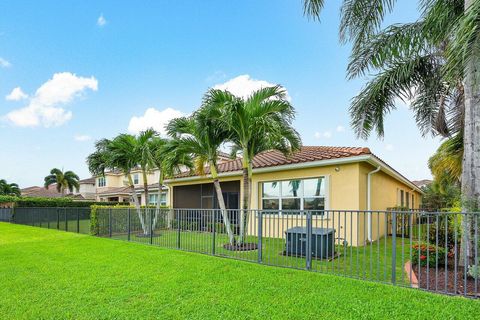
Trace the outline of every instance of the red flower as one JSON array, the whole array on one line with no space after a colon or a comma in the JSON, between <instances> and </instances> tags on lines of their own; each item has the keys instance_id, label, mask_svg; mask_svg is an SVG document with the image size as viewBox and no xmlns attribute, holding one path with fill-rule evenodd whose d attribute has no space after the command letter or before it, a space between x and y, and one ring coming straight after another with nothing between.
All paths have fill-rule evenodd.
<instances>
[{"instance_id":1,"label":"red flower","mask_svg":"<svg viewBox=\"0 0 480 320\"><path fill-rule=\"evenodd\" d=\"M422 260L426 260L427 257L425 255L421 255L420 258Z\"/></svg>"}]
</instances>

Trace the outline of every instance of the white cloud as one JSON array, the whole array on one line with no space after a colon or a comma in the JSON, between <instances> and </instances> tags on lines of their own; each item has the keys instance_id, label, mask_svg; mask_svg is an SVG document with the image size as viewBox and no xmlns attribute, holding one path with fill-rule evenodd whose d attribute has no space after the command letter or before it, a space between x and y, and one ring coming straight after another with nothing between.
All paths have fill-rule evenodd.
<instances>
[{"instance_id":1,"label":"white cloud","mask_svg":"<svg viewBox=\"0 0 480 320\"><path fill-rule=\"evenodd\" d=\"M103 15L103 13L98 17L97 21L97 25L100 27L103 27L107 22L107 21Z\"/></svg>"},{"instance_id":2,"label":"white cloud","mask_svg":"<svg viewBox=\"0 0 480 320\"><path fill-rule=\"evenodd\" d=\"M251 95L253 92L262 88L271 87L277 85L263 80L257 80L252 78L248 75L240 75L222 84L215 85L213 88L215 89L226 90L230 92L234 95L240 97L245 98ZM286 97L288 101L292 100L287 91L286 92Z\"/></svg>"},{"instance_id":3,"label":"white cloud","mask_svg":"<svg viewBox=\"0 0 480 320\"><path fill-rule=\"evenodd\" d=\"M386 144L385 146L385 150L389 151L393 151L394 150L394 146L391 144Z\"/></svg>"},{"instance_id":4,"label":"white cloud","mask_svg":"<svg viewBox=\"0 0 480 320\"><path fill-rule=\"evenodd\" d=\"M130 133L137 134L142 131L152 128L161 134L166 135L165 127L171 119L181 117L186 115L180 111L171 108L167 108L160 111L154 108L148 108L145 112L143 116L135 116L131 118L128 126L128 130Z\"/></svg>"},{"instance_id":5,"label":"white cloud","mask_svg":"<svg viewBox=\"0 0 480 320\"><path fill-rule=\"evenodd\" d=\"M0 58L0 67L5 68L11 67L12 64L8 61L5 59L1 57Z\"/></svg>"},{"instance_id":6,"label":"white cloud","mask_svg":"<svg viewBox=\"0 0 480 320\"><path fill-rule=\"evenodd\" d=\"M11 93L6 96L5 99L11 101L17 101L22 100L28 98L28 95L24 93L20 87L15 87L11 92Z\"/></svg>"},{"instance_id":7,"label":"white cloud","mask_svg":"<svg viewBox=\"0 0 480 320\"><path fill-rule=\"evenodd\" d=\"M98 81L93 77L87 78L83 77L79 77L69 72L55 73L52 78L40 86L36 91L34 96L30 100L28 105L22 108L11 111L5 117L8 121L17 126L23 127L36 126L40 125L46 127L58 126L63 124L72 118L72 112L58 106L64 105L72 101L83 93L87 89L97 91L98 87Z\"/></svg>"},{"instance_id":8,"label":"white cloud","mask_svg":"<svg viewBox=\"0 0 480 320\"><path fill-rule=\"evenodd\" d=\"M330 131L326 131L324 132L315 132L314 137L317 139L325 138L328 139L332 137L332 133Z\"/></svg>"},{"instance_id":9,"label":"white cloud","mask_svg":"<svg viewBox=\"0 0 480 320\"><path fill-rule=\"evenodd\" d=\"M82 142L86 141L91 140L91 137L87 135L75 135L74 137L75 141L79 141Z\"/></svg>"},{"instance_id":10,"label":"white cloud","mask_svg":"<svg viewBox=\"0 0 480 320\"><path fill-rule=\"evenodd\" d=\"M344 132L345 131L345 127L341 125L338 125L336 129L337 132Z\"/></svg>"}]
</instances>

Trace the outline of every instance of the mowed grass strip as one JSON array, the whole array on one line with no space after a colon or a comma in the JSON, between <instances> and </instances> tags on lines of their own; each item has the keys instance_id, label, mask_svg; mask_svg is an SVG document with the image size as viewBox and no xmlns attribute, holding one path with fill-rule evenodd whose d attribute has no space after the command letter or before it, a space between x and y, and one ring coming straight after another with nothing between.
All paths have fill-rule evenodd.
<instances>
[{"instance_id":1,"label":"mowed grass strip","mask_svg":"<svg viewBox=\"0 0 480 320\"><path fill-rule=\"evenodd\" d=\"M465 319L480 314L480 301L432 294L426 292L360 281L305 271L263 266L251 263L192 253L170 250L145 245L92 237L73 233L0 223L0 319L109 319L170 318L213 319L223 318L236 319L305 319L320 318L341 319Z\"/></svg>"}]
</instances>

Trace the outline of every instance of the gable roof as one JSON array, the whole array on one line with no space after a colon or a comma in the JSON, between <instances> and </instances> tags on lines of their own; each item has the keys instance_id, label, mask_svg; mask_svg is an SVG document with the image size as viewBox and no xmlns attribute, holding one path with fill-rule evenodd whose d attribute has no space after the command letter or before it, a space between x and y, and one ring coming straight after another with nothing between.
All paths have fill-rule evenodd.
<instances>
[{"instance_id":1,"label":"gable roof","mask_svg":"<svg viewBox=\"0 0 480 320\"><path fill-rule=\"evenodd\" d=\"M271 150L263 152L255 156L253 160L253 169L265 168L292 164L296 164L317 161L345 158L355 156L372 154L369 148L361 147L341 147L319 146L303 146L300 150L288 156L276 150ZM240 158L218 164L218 172L222 173L238 171L242 171L242 159ZM176 176L176 178L194 176L197 174L186 171L188 172L183 172ZM210 173L210 170L207 166L205 170L206 175Z\"/></svg>"}]
</instances>

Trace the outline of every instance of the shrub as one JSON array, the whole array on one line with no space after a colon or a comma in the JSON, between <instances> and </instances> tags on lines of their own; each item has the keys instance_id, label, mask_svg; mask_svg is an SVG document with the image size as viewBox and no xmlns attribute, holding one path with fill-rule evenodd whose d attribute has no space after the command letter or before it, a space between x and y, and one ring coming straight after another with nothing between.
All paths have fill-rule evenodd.
<instances>
[{"instance_id":1,"label":"shrub","mask_svg":"<svg viewBox=\"0 0 480 320\"><path fill-rule=\"evenodd\" d=\"M457 245L459 244L461 237L461 221L459 221L460 217L454 214L449 214L447 215L438 215L437 217L433 216L429 218L428 235L426 226L423 231L425 235L424 234L424 238L430 243L436 243L440 247L447 249L453 248L455 244L455 233L457 236ZM437 237L437 231L438 233L438 240ZM438 216L438 222L436 221ZM438 226L438 232L437 229L437 224Z\"/></svg>"},{"instance_id":2,"label":"shrub","mask_svg":"<svg viewBox=\"0 0 480 320\"><path fill-rule=\"evenodd\" d=\"M468 268L467 273L469 277L476 279L480 278L480 267L477 263L477 265L472 265L468 266Z\"/></svg>"},{"instance_id":3,"label":"shrub","mask_svg":"<svg viewBox=\"0 0 480 320\"><path fill-rule=\"evenodd\" d=\"M85 201L74 201L70 198L52 198L30 197L20 197L4 196L0 196L0 204L5 203L13 203L15 207L89 207L93 205L114 205L120 203L114 202L107 202Z\"/></svg>"},{"instance_id":4,"label":"shrub","mask_svg":"<svg viewBox=\"0 0 480 320\"><path fill-rule=\"evenodd\" d=\"M430 267L434 267L438 264L439 265L444 265L445 253L445 249L437 246L426 243L416 243L411 246L412 254L412 264L417 266L420 261L420 266L427 266L427 263ZM448 257L452 256L449 252Z\"/></svg>"}]
</instances>

